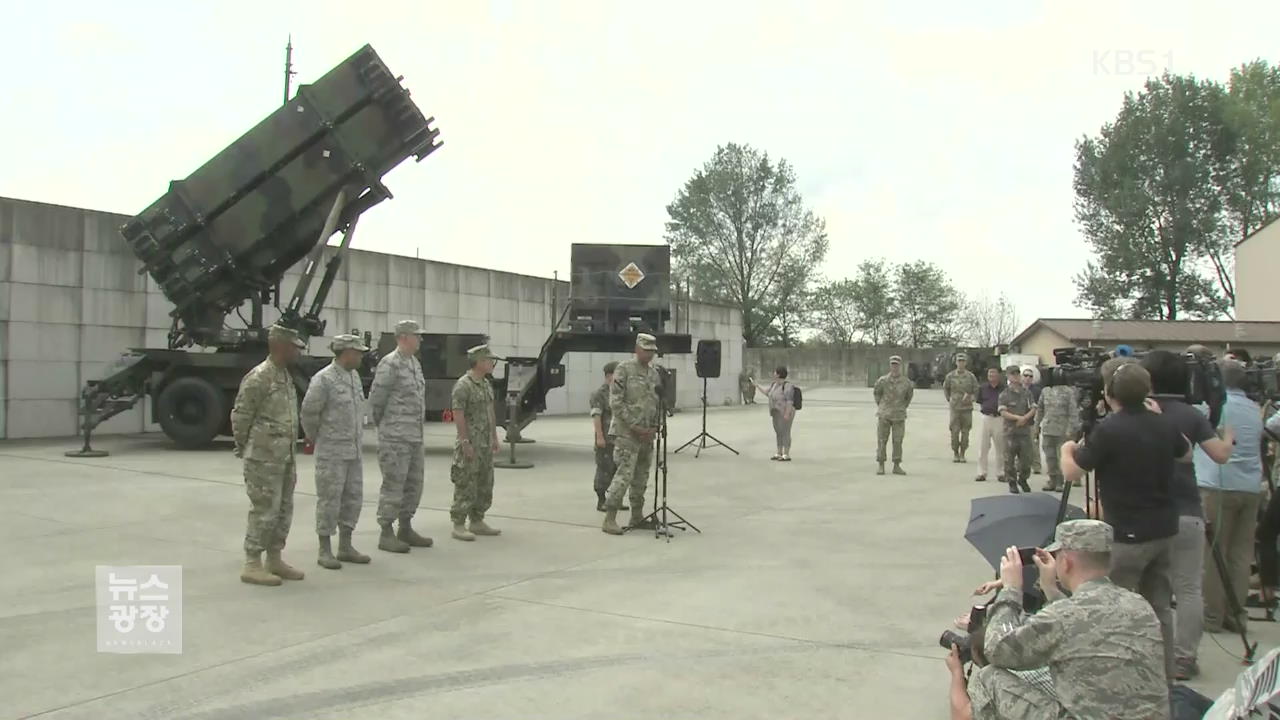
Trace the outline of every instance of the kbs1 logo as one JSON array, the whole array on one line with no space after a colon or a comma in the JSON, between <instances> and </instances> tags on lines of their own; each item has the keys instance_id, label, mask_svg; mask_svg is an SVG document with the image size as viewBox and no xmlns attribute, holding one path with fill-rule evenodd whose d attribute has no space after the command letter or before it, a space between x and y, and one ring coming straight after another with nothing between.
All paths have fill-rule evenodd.
<instances>
[{"instance_id":1,"label":"kbs1 logo","mask_svg":"<svg viewBox=\"0 0 1280 720\"><path fill-rule=\"evenodd\" d=\"M1152 50L1109 49L1111 50L1094 50L1092 58L1093 74L1117 76L1133 75L1154 76L1166 71L1172 72L1172 51L1162 53Z\"/></svg>"}]
</instances>

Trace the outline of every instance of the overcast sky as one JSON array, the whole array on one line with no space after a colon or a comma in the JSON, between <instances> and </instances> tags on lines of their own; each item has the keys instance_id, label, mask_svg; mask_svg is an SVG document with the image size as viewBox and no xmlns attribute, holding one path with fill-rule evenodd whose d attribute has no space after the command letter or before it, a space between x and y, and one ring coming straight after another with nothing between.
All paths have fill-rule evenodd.
<instances>
[{"instance_id":1,"label":"overcast sky","mask_svg":"<svg viewBox=\"0 0 1280 720\"><path fill-rule=\"evenodd\" d=\"M661 243L666 203L721 142L748 143L792 162L809 205L826 219L832 247L823 271L832 278L849 275L865 257L937 261L966 293L1005 291L1018 303L1023 324L1038 316L1080 316L1070 278L1087 261L1087 249L1072 219L1072 142L1114 117L1124 93L1165 68L1225 80L1231 67L1260 56L1279 63L1280 3L1267 0L1206 1L1025 0L840 2L471 0L402 2L27 2L8 0L1 11L7 28L0 52L0 195L135 214L281 103L284 40L292 32L298 82L310 82L369 42L439 127L444 147L421 164L407 162L386 178L395 198L369 212L361 221L357 247L544 276L567 273L571 242Z\"/></svg>"}]
</instances>

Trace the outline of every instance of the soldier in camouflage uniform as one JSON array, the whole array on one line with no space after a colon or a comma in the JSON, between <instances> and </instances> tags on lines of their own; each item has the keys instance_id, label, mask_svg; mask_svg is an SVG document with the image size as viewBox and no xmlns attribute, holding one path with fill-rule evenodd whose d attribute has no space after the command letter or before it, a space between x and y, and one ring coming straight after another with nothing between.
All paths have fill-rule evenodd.
<instances>
[{"instance_id":1,"label":"soldier in camouflage uniform","mask_svg":"<svg viewBox=\"0 0 1280 720\"><path fill-rule=\"evenodd\" d=\"M890 358L890 368L889 373L879 378L874 385L874 397L877 404L877 475L885 475L886 447L891 434L893 441L893 473L899 475L907 475L901 466L903 440L908 407L912 400L914 391L913 383L901 373L901 358L895 355Z\"/></svg>"},{"instance_id":2,"label":"soldier in camouflage uniform","mask_svg":"<svg viewBox=\"0 0 1280 720\"><path fill-rule=\"evenodd\" d=\"M423 428L425 417L425 382L418 354L420 343L418 323L405 319L395 325L397 349L379 359L369 395L370 412L379 434L378 462L382 477L377 517L381 530L378 546L383 551L406 553L412 547L432 547L433 539L417 534L410 524L422 496L424 477ZM393 531L393 523L399 519L399 532Z\"/></svg>"},{"instance_id":3,"label":"soldier in camouflage uniform","mask_svg":"<svg viewBox=\"0 0 1280 720\"><path fill-rule=\"evenodd\" d=\"M306 437L314 446L316 494L316 530L319 540L318 565L327 569L341 569L342 562L367 563L371 560L352 546L352 534L359 518L363 501L362 442L365 399L361 379L357 371L368 349L356 335L337 335L330 346L336 357L332 363L314 375L301 405L301 422ZM336 559L332 553L331 539L336 527L340 527L340 541Z\"/></svg>"},{"instance_id":4,"label":"soldier in camouflage uniform","mask_svg":"<svg viewBox=\"0 0 1280 720\"><path fill-rule=\"evenodd\" d=\"M247 373L241 382L231 414L236 457L243 458L245 487L250 502L244 546L246 557L240 580L247 583L272 586L281 585L281 579L302 580L305 574L285 563L281 556L292 522L293 499L296 482L295 446L298 435L297 391L289 367L298 357L305 344L292 329L274 325L268 331L269 357ZM265 549L267 557L265 568L260 558Z\"/></svg>"},{"instance_id":5,"label":"soldier in camouflage uniform","mask_svg":"<svg viewBox=\"0 0 1280 720\"><path fill-rule=\"evenodd\" d=\"M1077 410L1078 391L1068 384L1044 388L1036 408L1036 421L1041 430L1042 448L1048 472L1048 482L1043 489L1047 491L1059 491L1064 489L1064 479L1059 460L1060 448L1069 437L1074 437L1079 427L1079 414Z\"/></svg>"},{"instance_id":6,"label":"soldier in camouflage uniform","mask_svg":"<svg viewBox=\"0 0 1280 720\"><path fill-rule=\"evenodd\" d=\"M600 513L606 511L605 503L606 493L616 470L613 458L614 450L613 437L609 434L612 414L609 404L609 392L618 362L609 362L604 367L604 383L592 393L589 399L590 413L594 429L595 471L593 486L598 500L597 509Z\"/></svg>"},{"instance_id":7,"label":"soldier in camouflage uniform","mask_svg":"<svg viewBox=\"0 0 1280 720\"><path fill-rule=\"evenodd\" d=\"M495 358L486 344L468 349L469 371L456 382L451 394L454 419L457 431L451 474L455 492L450 512L453 525L452 538L464 541L474 541L476 536L497 536L502 532L486 524L483 518L491 506L494 481L493 455L499 450L494 411L494 394L488 378L494 368ZM470 528L465 524L469 518Z\"/></svg>"},{"instance_id":8,"label":"soldier in camouflage uniform","mask_svg":"<svg viewBox=\"0 0 1280 720\"><path fill-rule=\"evenodd\" d=\"M1019 670L1048 666L1053 679L1053 688L1067 718L1167 719L1171 711L1160 625L1150 604L1141 596L1117 586L1107 578L1114 533L1110 525L1096 520L1071 520L1058 525L1054 542L1036 555L1042 587L1052 588L1059 584L1072 594L1047 593L1049 603L1033 616L1023 612L1023 569L1017 548L1010 548L1001 562L1002 588L989 608L983 651L988 661L996 667Z\"/></svg>"},{"instance_id":9,"label":"soldier in camouflage uniform","mask_svg":"<svg viewBox=\"0 0 1280 720\"><path fill-rule=\"evenodd\" d=\"M1028 482L1031 473L1033 448L1031 424L1034 420L1036 407L1030 392L1022 384L1021 368L1010 365L1007 369L1007 387L999 396L999 410L1004 420L1005 450L1005 477L1009 485L1009 493L1031 492Z\"/></svg>"},{"instance_id":10,"label":"soldier in camouflage uniform","mask_svg":"<svg viewBox=\"0 0 1280 720\"><path fill-rule=\"evenodd\" d=\"M955 369L946 375L943 384L944 396L950 407L950 421L951 447L953 451L953 462L964 463L973 421L973 406L978 388L978 379L967 367L968 356L960 352L955 358Z\"/></svg>"},{"instance_id":11,"label":"soldier in camouflage uniform","mask_svg":"<svg viewBox=\"0 0 1280 720\"><path fill-rule=\"evenodd\" d=\"M614 457L616 470L606 494L606 514L601 530L607 534L620 535L624 532L617 524L616 515L621 506L624 494L630 494L631 528L646 527L643 516L644 497L655 437L659 422L658 391L660 379L652 363L657 351L656 337L641 332L636 339L635 358L618 364L610 390L610 405L613 415L609 433L614 439Z\"/></svg>"},{"instance_id":12,"label":"soldier in camouflage uniform","mask_svg":"<svg viewBox=\"0 0 1280 720\"><path fill-rule=\"evenodd\" d=\"M756 388L752 378L751 369L744 367L738 377L738 385L743 404L754 404Z\"/></svg>"}]
</instances>

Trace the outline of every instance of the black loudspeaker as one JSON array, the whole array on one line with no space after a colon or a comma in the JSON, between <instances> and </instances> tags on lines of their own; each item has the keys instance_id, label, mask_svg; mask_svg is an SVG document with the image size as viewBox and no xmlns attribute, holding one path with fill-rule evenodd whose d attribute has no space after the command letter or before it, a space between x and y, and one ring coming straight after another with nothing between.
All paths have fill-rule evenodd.
<instances>
[{"instance_id":1,"label":"black loudspeaker","mask_svg":"<svg viewBox=\"0 0 1280 720\"><path fill-rule=\"evenodd\" d=\"M699 340L697 344L695 366L696 373L699 378L719 378L721 373L721 342L717 340Z\"/></svg>"}]
</instances>

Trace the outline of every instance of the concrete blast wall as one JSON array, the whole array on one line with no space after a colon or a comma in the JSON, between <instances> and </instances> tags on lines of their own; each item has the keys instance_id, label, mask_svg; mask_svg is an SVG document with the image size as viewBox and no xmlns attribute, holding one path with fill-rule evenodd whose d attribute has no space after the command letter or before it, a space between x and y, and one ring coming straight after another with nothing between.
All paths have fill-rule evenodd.
<instances>
[{"instance_id":1,"label":"concrete blast wall","mask_svg":"<svg viewBox=\"0 0 1280 720\"><path fill-rule=\"evenodd\" d=\"M0 198L0 438L58 437L76 435L78 394L85 381L102 377L120 354L130 348L165 348L172 306L147 275L137 275L140 265L118 234L124 215ZM372 331L376 337L400 319L416 319L427 332L487 333L497 354L535 357L552 330L553 300L567 301L569 284L565 282L358 250L351 251L334 285L323 314L329 335L351 330ZM680 329L699 339L722 339L724 376L708 382L711 403L722 404L735 396L736 373L742 362L741 314L727 308L694 304L679 319ZM601 354L566 354L566 386L548 393L549 414L584 413L590 392L601 382L600 368L609 360L625 357ZM688 408L699 404L702 383L695 378L693 355L665 357L662 362L678 371L680 406ZM159 430L145 402L101 426L98 432L123 433ZM282 281L282 295L288 301L301 271L295 267ZM324 355L327 343L316 340L309 352ZM233 326L244 324L234 313L227 320ZM265 320L273 321L279 313L269 307ZM528 434L536 438L536 424Z\"/></svg>"}]
</instances>

